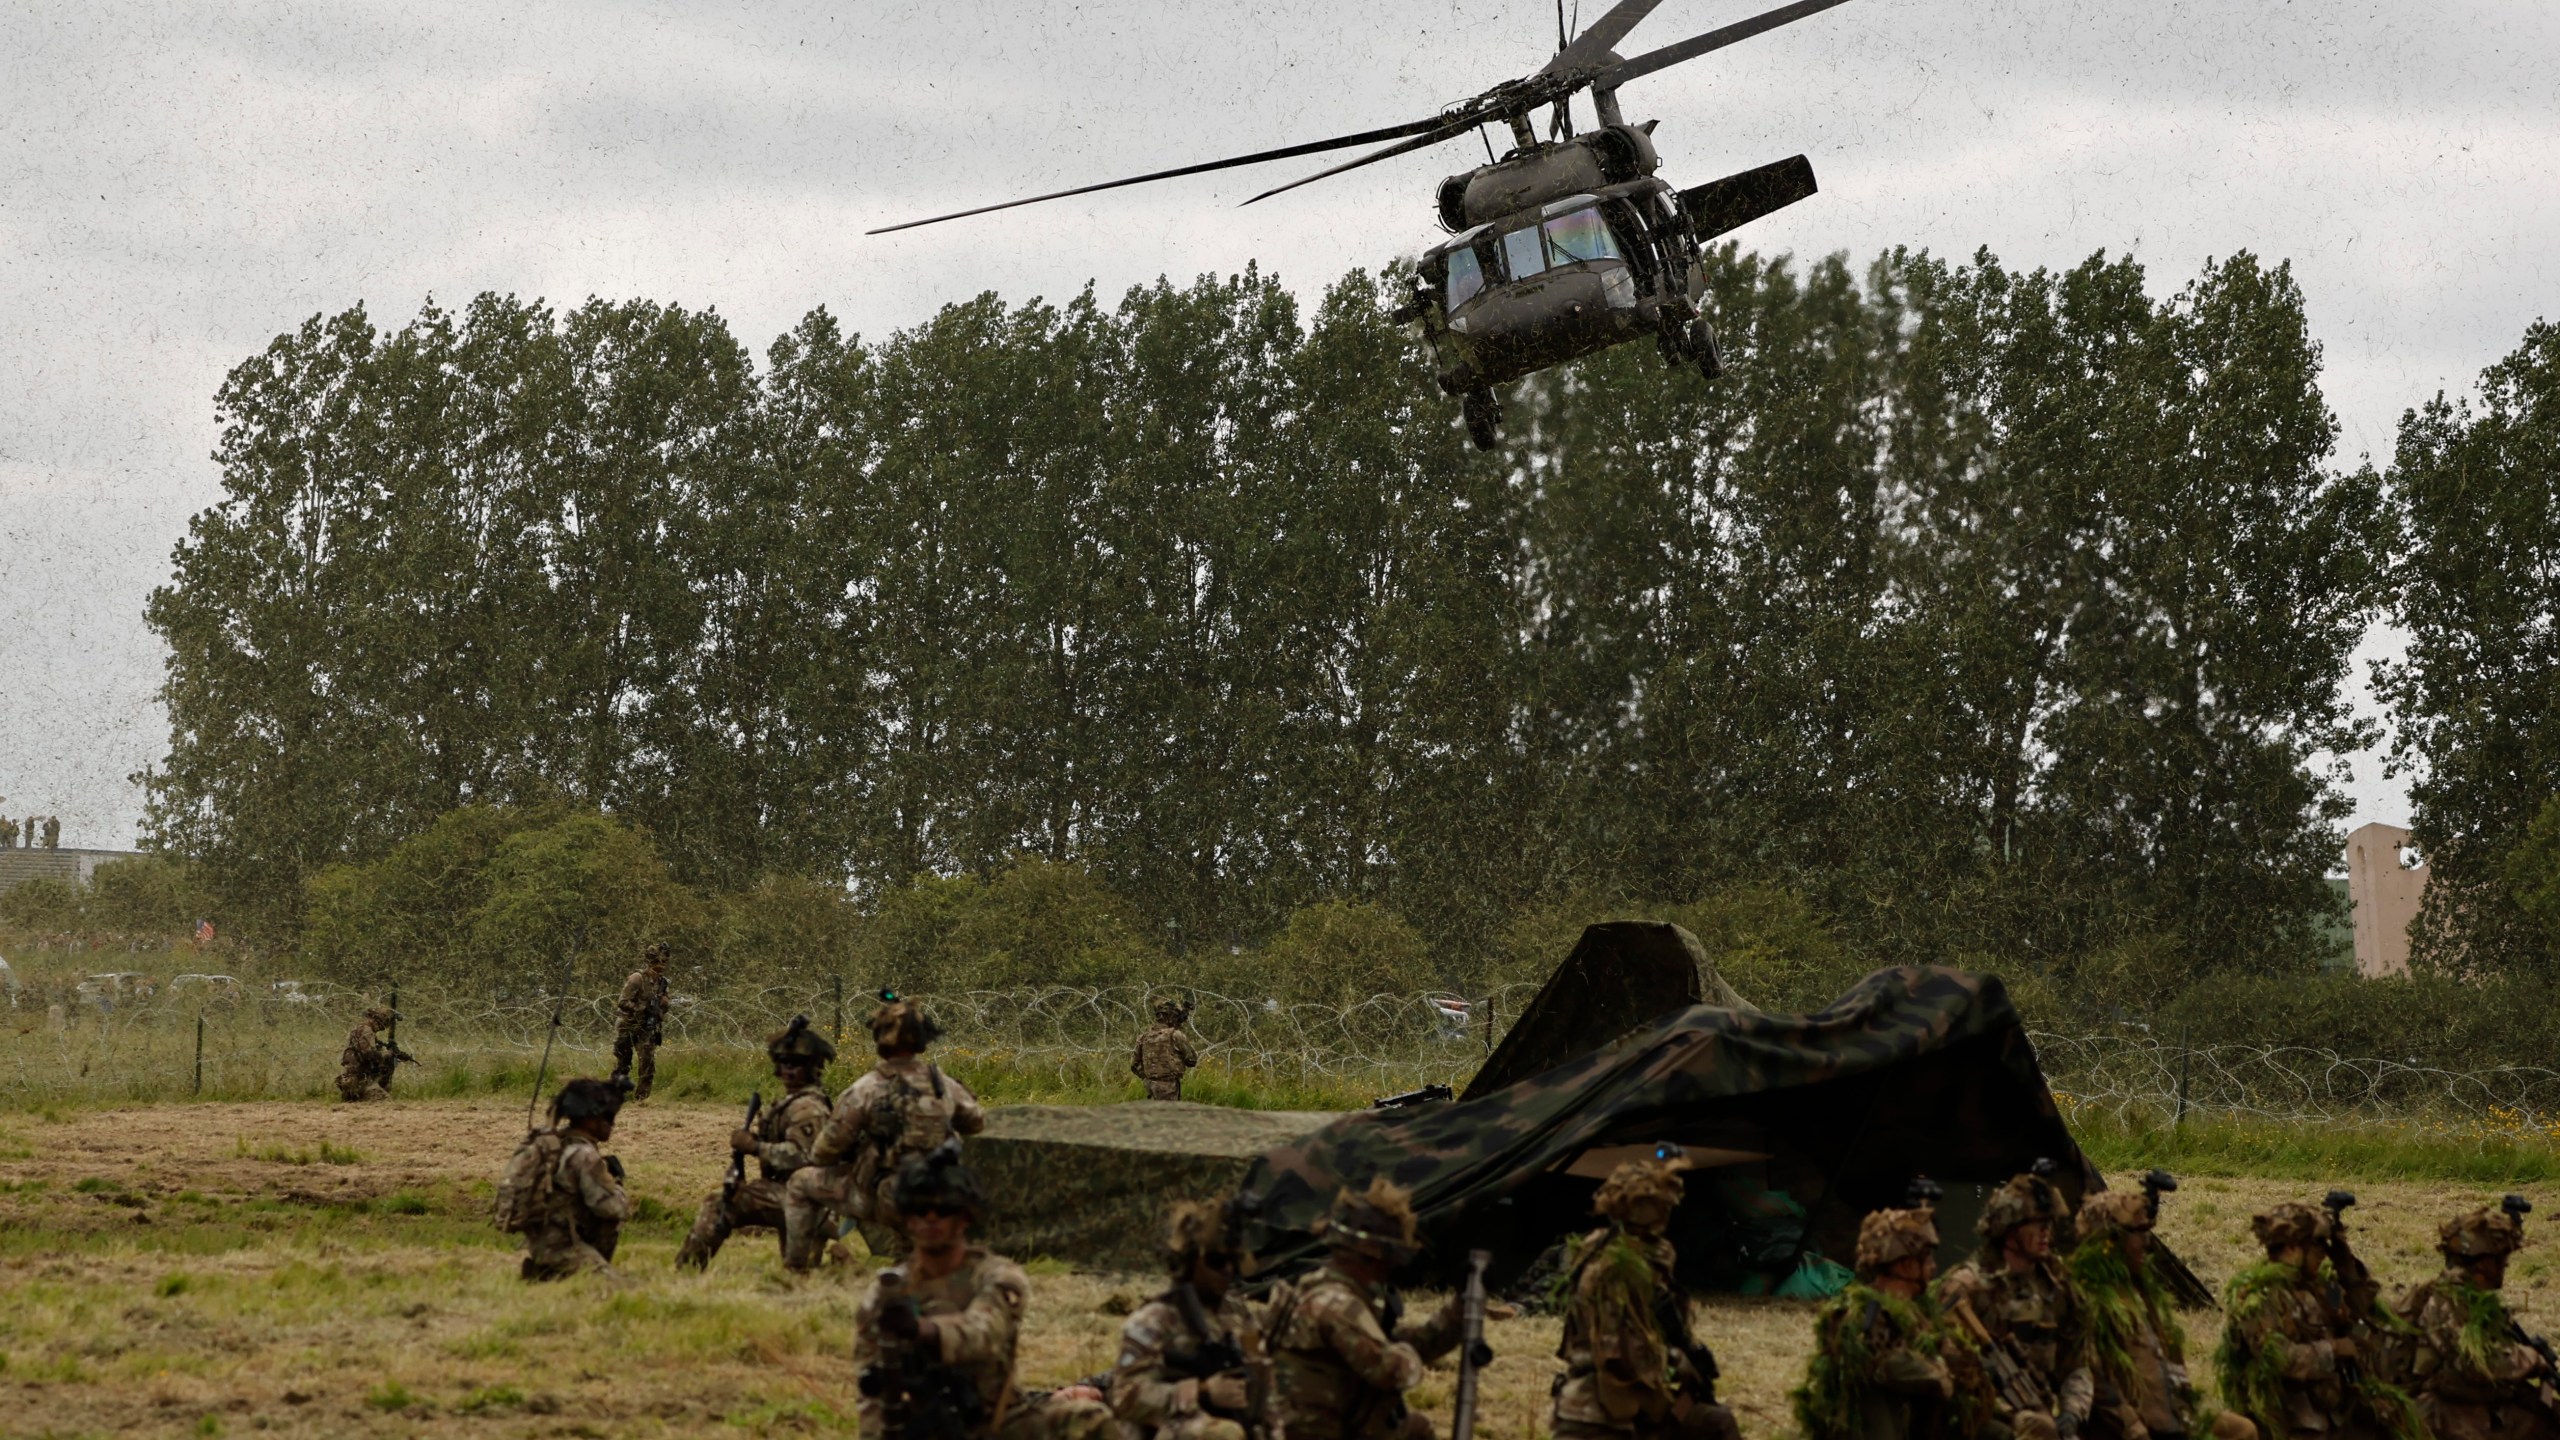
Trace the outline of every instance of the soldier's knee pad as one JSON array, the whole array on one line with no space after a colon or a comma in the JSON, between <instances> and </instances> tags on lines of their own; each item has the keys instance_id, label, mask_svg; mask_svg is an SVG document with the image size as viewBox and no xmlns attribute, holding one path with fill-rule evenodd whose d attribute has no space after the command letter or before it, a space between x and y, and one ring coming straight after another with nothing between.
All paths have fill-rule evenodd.
<instances>
[{"instance_id":1,"label":"soldier's knee pad","mask_svg":"<svg viewBox=\"0 0 2560 1440\"><path fill-rule=\"evenodd\" d=\"M2012 1422L2012 1434L2015 1440L2059 1440L2059 1428L2053 1417L2043 1412L2028 1411L2017 1413Z\"/></svg>"},{"instance_id":2,"label":"soldier's knee pad","mask_svg":"<svg viewBox=\"0 0 2560 1440\"><path fill-rule=\"evenodd\" d=\"M2255 1424L2246 1417L2235 1412L2224 1411L2215 1415L2209 1426L2209 1432L2214 1440L2258 1440L2258 1430Z\"/></svg>"}]
</instances>

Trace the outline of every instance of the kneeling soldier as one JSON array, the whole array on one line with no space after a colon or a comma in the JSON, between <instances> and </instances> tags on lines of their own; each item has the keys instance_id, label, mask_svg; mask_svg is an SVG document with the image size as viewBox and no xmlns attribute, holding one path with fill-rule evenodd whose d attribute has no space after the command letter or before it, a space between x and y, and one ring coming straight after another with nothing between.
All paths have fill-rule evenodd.
<instances>
[{"instance_id":1,"label":"kneeling soldier","mask_svg":"<svg viewBox=\"0 0 2560 1440\"><path fill-rule=\"evenodd\" d=\"M1552 1433L1558 1440L1637 1440L1641 1437L1680 1435L1740 1440L1732 1412L1714 1401L1715 1362L1689 1333L1689 1299L1675 1280L1676 1252L1664 1233L1685 1189L1677 1150L1625 1161L1596 1192L1592 1208L1610 1224L1575 1241L1565 1285L1567 1304L1558 1354L1568 1367L1554 1393Z\"/></svg>"},{"instance_id":2,"label":"kneeling soldier","mask_svg":"<svg viewBox=\"0 0 2560 1440\"><path fill-rule=\"evenodd\" d=\"M1019 1391L1013 1380L1016 1347L1029 1293L1028 1279L1017 1264L969 1243L969 1231L984 1205L975 1177L960 1162L957 1142L948 1143L905 1162L893 1181L895 1205L912 1252L905 1262L884 1270L857 1315L853 1355L859 1371L859 1432L869 1440L913 1440L957 1436L980 1440L1095 1440L1112 1427L1109 1407L1082 1387L1050 1393Z\"/></svg>"},{"instance_id":3,"label":"kneeling soldier","mask_svg":"<svg viewBox=\"0 0 2560 1440\"><path fill-rule=\"evenodd\" d=\"M2521 1215L2530 1206L2512 1195L2504 1212L2483 1208L2448 1220L2440 1227L2438 1248L2446 1260L2444 1273L2412 1289L2397 1309L2419 1331L2411 1385L2430 1433L2438 1440L2546 1440L2560 1433L2550 1364L2535 1346L2526 1342L2501 1295L2508 1256L2523 1245Z\"/></svg>"},{"instance_id":4,"label":"kneeling soldier","mask_svg":"<svg viewBox=\"0 0 2560 1440\"><path fill-rule=\"evenodd\" d=\"M784 1189L792 1173L806 1165L817 1136L830 1115L830 1101L819 1080L836 1053L833 1046L801 1016L768 1040L767 1051L775 1075L785 1093L775 1105L764 1111L752 1130L741 1126L729 1137L734 1164L742 1171L745 1160L752 1157L760 1172L708 1195L675 1261L677 1266L704 1270L733 1230L752 1227L772 1229L780 1238L785 1230Z\"/></svg>"},{"instance_id":5,"label":"kneeling soldier","mask_svg":"<svg viewBox=\"0 0 2560 1440\"><path fill-rule=\"evenodd\" d=\"M1339 1191L1329 1216L1317 1229L1329 1252L1326 1264L1305 1280L1279 1290L1269 1304L1266 1331L1274 1356L1281 1425L1290 1440L1429 1440L1434 1431L1426 1417L1410 1412L1403 1393L1421 1381L1426 1363L1453 1350L1463 1335L1463 1314L1457 1296L1420 1326L1402 1323L1400 1303L1386 1283L1418 1250L1416 1221L1407 1191L1380 1177L1365 1192Z\"/></svg>"},{"instance_id":6,"label":"kneeling soldier","mask_svg":"<svg viewBox=\"0 0 2560 1440\"><path fill-rule=\"evenodd\" d=\"M985 1127L984 1109L967 1087L924 1057L939 1029L915 1003L883 991L884 1004L869 1021L879 1061L841 1094L802 1166L785 1186L786 1237L785 1266L802 1272L818 1266L838 1231L835 1215L860 1223L876 1251L903 1248L903 1231L895 1211L893 1184L907 1158L932 1152L950 1137L975 1135Z\"/></svg>"},{"instance_id":7,"label":"kneeling soldier","mask_svg":"<svg viewBox=\"0 0 2560 1440\"><path fill-rule=\"evenodd\" d=\"M1820 1309L1815 1322L1815 1348L1805 1381L1790 1396L1798 1427L1807 1440L1914 1440L1943 1433L1970 1434L1973 1427L1957 1423L1954 1379L1940 1357L1945 1336L1928 1289L1935 1272L1938 1237L1931 1207L1871 1211L1862 1221L1855 1251L1855 1279Z\"/></svg>"},{"instance_id":8,"label":"kneeling soldier","mask_svg":"<svg viewBox=\"0 0 2560 1440\"><path fill-rule=\"evenodd\" d=\"M614 1082L577 1078L564 1085L551 1106L552 1127L529 1135L510 1161L499 1187L497 1207L500 1227L525 1234L527 1249L520 1276L527 1281L553 1280L590 1272L610 1273L620 1227L633 1211L619 1158L604 1154L600 1146L611 1138L627 1086Z\"/></svg>"},{"instance_id":9,"label":"kneeling soldier","mask_svg":"<svg viewBox=\"0 0 2560 1440\"><path fill-rule=\"evenodd\" d=\"M2269 1258L2233 1277L2225 1292L2225 1329L2214 1360L2224 1400L2273 1440L2333 1440L2339 1436L2423 1435L2408 1396L2368 1375L2356 1332L2365 1323L2342 1298L2326 1253L2334 1233L2331 1216L2305 1205L2284 1202L2253 1218L2252 1228Z\"/></svg>"},{"instance_id":10,"label":"kneeling soldier","mask_svg":"<svg viewBox=\"0 0 2560 1440\"><path fill-rule=\"evenodd\" d=\"M1272 1371L1255 1308L1229 1292L1242 1264L1238 1218L1218 1208L1194 1202L1177 1202L1169 1217L1164 1247L1172 1285L1124 1321L1120 1354L1108 1388L1112 1409L1134 1440L1245 1440L1248 1435L1268 1435Z\"/></svg>"},{"instance_id":11,"label":"kneeling soldier","mask_svg":"<svg viewBox=\"0 0 2560 1440\"><path fill-rule=\"evenodd\" d=\"M2058 1188L2038 1174L2021 1174L1991 1194L1978 1226L1984 1242L1977 1256L1940 1281L1937 1297L1941 1311L1981 1345L1992 1383L1992 1413L1982 1428L1988 1433L2008 1432L2024 1440L2071 1440L2090 1413L2094 1399L2085 1303L2054 1250L2054 1227L2068 1212Z\"/></svg>"},{"instance_id":12,"label":"kneeling soldier","mask_svg":"<svg viewBox=\"0 0 2560 1440\"><path fill-rule=\"evenodd\" d=\"M2203 1431L2217 1440L2255 1440L2256 1427L2241 1416L2208 1403L2190 1382L2184 1359L2184 1337L2171 1298L2151 1267L2150 1253L2161 1191L2174 1186L2173 1180L2154 1171L2158 1186L2141 1192L2112 1190L2090 1197L2078 1213L2081 1240L2071 1259L2071 1271L2088 1305L2096 1398L2088 1429L2093 1440L2173 1440Z\"/></svg>"}]
</instances>

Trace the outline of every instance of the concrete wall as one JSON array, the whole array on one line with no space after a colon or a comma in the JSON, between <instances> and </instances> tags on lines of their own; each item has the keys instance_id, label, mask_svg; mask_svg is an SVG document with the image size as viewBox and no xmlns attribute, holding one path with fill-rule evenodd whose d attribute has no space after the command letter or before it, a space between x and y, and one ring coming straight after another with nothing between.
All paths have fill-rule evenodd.
<instances>
[{"instance_id":1,"label":"concrete wall","mask_svg":"<svg viewBox=\"0 0 2560 1440\"><path fill-rule=\"evenodd\" d=\"M0 894L34 878L54 878L73 885L85 884L100 864L139 857L139 852L64 848L57 850L19 848L0 850Z\"/></svg>"},{"instance_id":2,"label":"concrete wall","mask_svg":"<svg viewBox=\"0 0 2560 1440\"><path fill-rule=\"evenodd\" d=\"M2409 926L2416 917L2429 875L2425 866L2404 867L2399 858L2412 833L2403 827L2374 823L2353 830L2347 837L2346 857L2357 973L2369 977L2407 974L2409 964Z\"/></svg>"}]
</instances>

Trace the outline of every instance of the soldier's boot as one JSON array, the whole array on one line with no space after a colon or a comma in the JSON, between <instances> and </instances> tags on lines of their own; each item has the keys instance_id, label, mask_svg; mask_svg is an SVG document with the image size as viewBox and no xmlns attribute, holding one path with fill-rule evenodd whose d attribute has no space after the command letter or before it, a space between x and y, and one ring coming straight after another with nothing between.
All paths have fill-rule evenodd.
<instances>
[{"instance_id":1,"label":"soldier's boot","mask_svg":"<svg viewBox=\"0 0 2560 1440\"><path fill-rule=\"evenodd\" d=\"M2209 1425L2209 1433L2213 1440L2258 1440L2259 1433L2256 1425L2246 1417L2228 1410L2216 1413Z\"/></svg>"},{"instance_id":2,"label":"soldier's boot","mask_svg":"<svg viewBox=\"0 0 2560 1440\"><path fill-rule=\"evenodd\" d=\"M995 1440L1108 1440L1118 1432L1110 1408L1104 1402L1080 1396L1055 1394L1016 1405L994 1432Z\"/></svg>"},{"instance_id":3,"label":"soldier's boot","mask_svg":"<svg viewBox=\"0 0 2560 1440\"><path fill-rule=\"evenodd\" d=\"M716 1190L707 1196L690 1231L675 1257L674 1264L679 1269L706 1270L731 1232L725 1196Z\"/></svg>"}]
</instances>

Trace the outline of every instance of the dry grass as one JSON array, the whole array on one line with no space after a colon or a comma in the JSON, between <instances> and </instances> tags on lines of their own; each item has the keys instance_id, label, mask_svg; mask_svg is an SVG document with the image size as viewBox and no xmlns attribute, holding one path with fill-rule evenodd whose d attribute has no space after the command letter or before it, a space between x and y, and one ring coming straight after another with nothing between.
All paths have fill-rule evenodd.
<instances>
[{"instance_id":1,"label":"dry grass","mask_svg":"<svg viewBox=\"0 0 2560 1440\"><path fill-rule=\"evenodd\" d=\"M523 1122L520 1106L487 1098L356 1107L287 1103L201 1104L8 1116L0 1130L0 1435L707 1435L848 1433L851 1429L850 1323L859 1274L796 1282L780 1275L769 1238L741 1235L708 1277L676 1276L669 1263L689 1212L716 1179L729 1111L691 1104L638 1106L615 1139L645 1208L626 1236L622 1280L529 1288L515 1281L511 1244L482 1221L490 1181ZM1700 1328L1720 1352L1747 1434L1785 1433L1785 1392L1802 1368L1810 1310L1788 1302L1727 1300L1708 1304ZM1117 1333L1110 1303L1143 1293L1145 1277L1090 1276L1035 1264L1035 1308L1023 1352L1026 1382L1054 1383L1105 1368ZM2246 1256L2246 1216L2278 1198L2304 1198L2303 1182L2197 1177L2171 1203L2165 1231L2208 1276L2224 1276ZM2429 1272L2433 1221L2454 1207L2492 1198L2461 1187L2400 1182L2364 1186L2364 1250L2396 1287ZM1484 1430L1505 1440L1542 1434L1556 1324L1525 1318L1495 1326ZM2553 1319L2552 1268L2529 1250L2513 1281L2527 1315ZM1446 1420L1448 1376L1441 1373L1420 1396Z\"/></svg>"}]
</instances>

